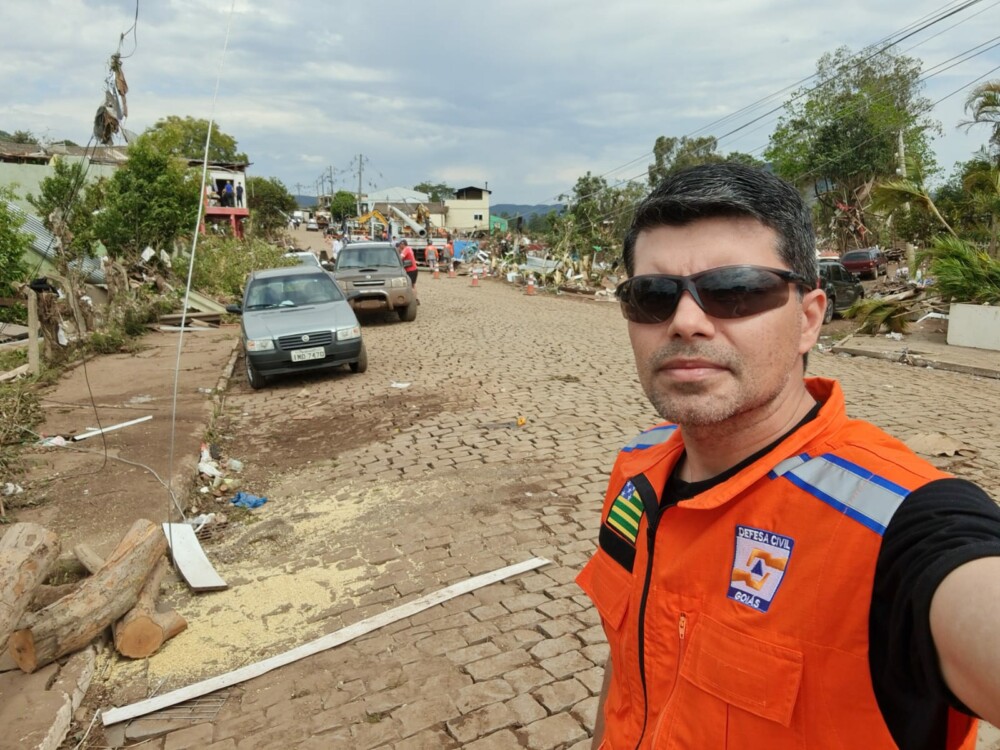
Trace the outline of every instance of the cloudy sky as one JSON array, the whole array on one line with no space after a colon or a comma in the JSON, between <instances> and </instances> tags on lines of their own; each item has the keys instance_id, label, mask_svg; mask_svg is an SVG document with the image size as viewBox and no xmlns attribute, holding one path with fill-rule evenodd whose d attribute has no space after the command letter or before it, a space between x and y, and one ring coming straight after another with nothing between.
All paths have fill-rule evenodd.
<instances>
[{"instance_id":1,"label":"cloudy sky","mask_svg":"<svg viewBox=\"0 0 1000 750\"><path fill-rule=\"evenodd\" d=\"M321 175L332 167L336 189L357 189L358 154L364 154L363 187L367 190L432 181L457 186L488 183L494 203L552 203L588 170L615 182L643 175L657 135L723 134L746 125L720 143L720 150L761 154L779 113L749 123L785 101L796 84L814 74L817 57L845 44L855 51L967 5L971 6L901 42L895 49L923 60L925 90L944 133L934 143L939 162L947 170L987 141L987 129L959 130L966 94L978 81L1000 78L1000 24L1000 1L856 0L823 3L794 0L502 0L448 0L357 2L230 0L139 0L135 29L136 0L7 0L0 9L0 58L5 86L0 130L28 130L53 140L88 141L94 112L102 101L108 59L120 46L130 89L128 128L138 133L165 115L213 118L252 159L251 174L280 178L293 192L314 193ZM987 51L947 69L964 55Z\"/></svg>"}]
</instances>

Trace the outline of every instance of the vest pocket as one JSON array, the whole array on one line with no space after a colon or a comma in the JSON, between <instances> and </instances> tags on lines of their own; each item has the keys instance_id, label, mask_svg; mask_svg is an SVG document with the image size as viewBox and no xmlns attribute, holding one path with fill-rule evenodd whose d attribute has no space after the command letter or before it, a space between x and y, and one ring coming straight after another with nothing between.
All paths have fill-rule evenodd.
<instances>
[{"instance_id":1,"label":"vest pocket","mask_svg":"<svg viewBox=\"0 0 1000 750\"><path fill-rule=\"evenodd\" d=\"M805 747L800 727L792 727L792 718L802 680L803 658L801 652L752 637L701 614L694 625L680 671L681 680L665 712L657 748L683 747L693 737L712 738L704 748L772 747L793 750Z\"/></svg>"},{"instance_id":2,"label":"vest pocket","mask_svg":"<svg viewBox=\"0 0 1000 750\"><path fill-rule=\"evenodd\" d=\"M577 578L577 582L594 603L606 626L616 631L620 630L627 610L632 582L632 574L612 559L603 550L599 549L586 565Z\"/></svg>"}]
</instances>

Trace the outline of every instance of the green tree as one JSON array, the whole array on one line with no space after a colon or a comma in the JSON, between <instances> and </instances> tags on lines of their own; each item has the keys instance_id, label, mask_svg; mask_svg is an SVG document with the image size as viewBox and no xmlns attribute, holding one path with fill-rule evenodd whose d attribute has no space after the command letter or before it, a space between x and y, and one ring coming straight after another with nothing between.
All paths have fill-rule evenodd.
<instances>
[{"instance_id":1,"label":"green tree","mask_svg":"<svg viewBox=\"0 0 1000 750\"><path fill-rule=\"evenodd\" d=\"M816 220L817 226L833 226L837 243L842 249L859 243L871 244L879 239L879 229L866 214L868 191L873 184L897 179L899 140L903 141L907 159L925 176L937 170L929 144L930 136L941 127L929 118L930 102L921 95L921 61L892 51L863 50L856 56L843 46L817 60L817 85L796 90L787 102L765 154L778 175L815 193L819 201Z\"/></svg>"},{"instance_id":2,"label":"green tree","mask_svg":"<svg viewBox=\"0 0 1000 750\"><path fill-rule=\"evenodd\" d=\"M339 190L334 195L331 201L330 210L332 220L338 222L356 215L357 209L357 198L355 194L345 190Z\"/></svg>"},{"instance_id":3,"label":"green tree","mask_svg":"<svg viewBox=\"0 0 1000 750\"><path fill-rule=\"evenodd\" d=\"M16 285L26 281L29 271L26 255L32 243L31 236L21 230L24 220L20 214L11 209L7 201L12 201L15 197L10 188L0 187L0 296L9 297L16 295ZM23 309L14 308L0 308L0 320L10 322L23 320Z\"/></svg>"},{"instance_id":4,"label":"green tree","mask_svg":"<svg viewBox=\"0 0 1000 750\"><path fill-rule=\"evenodd\" d=\"M263 237L272 237L286 226L288 221L288 214L297 208L296 200L278 178L269 178L250 176L247 180L247 206L250 212L252 232Z\"/></svg>"},{"instance_id":5,"label":"green tree","mask_svg":"<svg viewBox=\"0 0 1000 750\"><path fill-rule=\"evenodd\" d=\"M21 130L17 130L11 135L10 140L15 143L24 144L38 144L38 140L36 136L29 131Z\"/></svg>"},{"instance_id":6,"label":"green tree","mask_svg":"<svg viewBox=\"0 0 1000 750\"><path fill-rule=\"evenodd\" d=\"M764 156L779 175L798 185L826 184L846 196L868 181L895 177L898 164L898 140L901 132L907 155L913 157L928 175L934 170L928 137L940 127L928 117L930 102L921 95L921 61L890 51L873 54L870 48L855 55L844 46L832 53L824 54L817 62L817 85L798 89L788 101Z\"/></svg>"},{"instance_id":7,"label":"green tree","mask_svg":"<svg viewBox=\"0 0 1000 750\"><path fill-rule=\"evenodd\" d=\"M702 164L734 161L753 166L763 166L763 162L748 154L735 152L725 155L717 152L717 138L709 136L688 138L687 136L676 137L658 136L654 144L653 151L654 160L647 169L649 186L654 187L670 174L688 167Z\"/></svg>"},{"instance_id":8,"label":"green tree","mask_svg":"<svg viewBox=\"0 0 1000 750\"><path fill-rule=\"evenodd\" d=\"M200 160L204 153L209 124L209 120L171 115L158 121L143 134L153 148L167 154L189 160ZM210 146L208 152L208 160L213 163L236 163L247 164L249 160L246 154L239 152L236 139L213 126Z\"/></svg>"},{"instance_id":9,"label":"green tree","mask_svg":"<svg viewBox=\"0 0 1000 750\"><path fill-rule=\"evenodd\" d=\"M128 161L106 182L105 207L95 218L95 234L105 245L112 256L132 261L148 246L158 249L170 249L174 241L190 234L194 229L200 201L200 186L197 172L188 169L185 161L162 152L145 136L141 136L129 146Z\"/></svg>"},{"instance_id":10,"label":"green tree","mask_svg":"<svg viewBox=\"0 0 1000 750\"><path fill-rule=\"evenodd\" d=\"M993 80L976 87L969 95L965 104L965 111L971 114L971 119L960 124L968 130L972 126L978 124L985 124L990 125L992 130L989 140L989 145L995 160L1000 164L1000 80Z\"/></svg>"},{"instance_id":11,"label":"green tree","mask_svg":"<svg viewBox=\"0 0 1000 750\"><path fill-rule=\"evenodd\" d=\"M431 202L441 202L455 197L455 190L444 183L433 183L426 181L413 186L413 190L420 192L427 193Z\"/></svg>"},{"instance_id":12,"label":"green tree","mask_svg":"<svg viewBox=\"0 0 1000 750\"><path fill-rule=\"evenodd\" d=\"M94 216L103 206L104 182L85 184L85 171L82 162L56 158L53 164L53 173L40 182L38 195L27 194L26 199L35 209L47 229L58 236L68 238L68 243L61 246L61 253L57 263L61 273L65 273L69 262L79 257L89 255L96 239L94 232ZM61 217L65 230L56 225Z\"/></svg>"}]
</instances>

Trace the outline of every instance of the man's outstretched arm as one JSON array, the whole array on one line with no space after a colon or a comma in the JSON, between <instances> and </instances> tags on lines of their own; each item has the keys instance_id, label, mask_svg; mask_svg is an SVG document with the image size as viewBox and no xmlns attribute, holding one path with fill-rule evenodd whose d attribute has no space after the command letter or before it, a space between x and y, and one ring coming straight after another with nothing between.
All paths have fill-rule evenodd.
<instances>
[{"instance_id":1,"label":"man's outstretched arm","mask_svg":"<svg viewBox=\"0 0 1000 750\"><path fill-rule=\"evenodd\" d=\"M954 695L974 712L994 725L1000 724L1000 557L985 557L960 565L942 580L931 601L930 614L931 630L944 680Z\"/></svg>"}]
</instances>

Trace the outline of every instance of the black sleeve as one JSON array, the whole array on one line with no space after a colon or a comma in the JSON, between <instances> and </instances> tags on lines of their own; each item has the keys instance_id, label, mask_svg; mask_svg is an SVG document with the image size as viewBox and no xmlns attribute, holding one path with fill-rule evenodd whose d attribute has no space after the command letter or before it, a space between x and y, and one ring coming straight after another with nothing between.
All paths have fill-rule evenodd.
<instances>
[{"instance_id":1,"label":"black sleeve","mask_svg":"<svg viewBox=\"0 0 1000 750\"><path fill-rule=\"evenodd\" d=\"M1000 509L984 491L969 481L949 478L935 481L912 492L902 503L886 529L876 567L869 626L869 659L876 698L890 731L901 750L943 749L948 706L969 712L949 691L940 671L931 633L929 615L931 600L939 584L952 570L974 559L1000 555Z\"/></svg>"}]
</instances>

